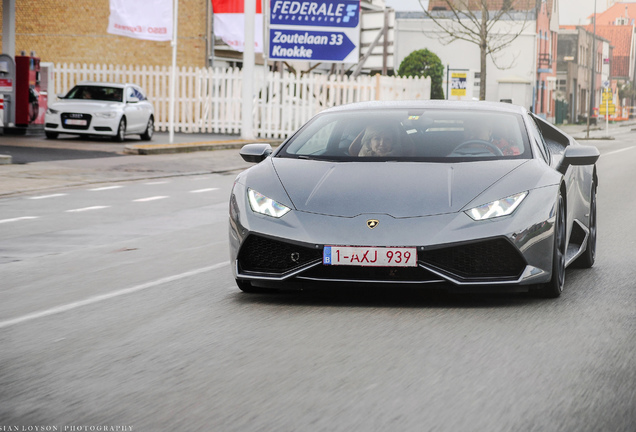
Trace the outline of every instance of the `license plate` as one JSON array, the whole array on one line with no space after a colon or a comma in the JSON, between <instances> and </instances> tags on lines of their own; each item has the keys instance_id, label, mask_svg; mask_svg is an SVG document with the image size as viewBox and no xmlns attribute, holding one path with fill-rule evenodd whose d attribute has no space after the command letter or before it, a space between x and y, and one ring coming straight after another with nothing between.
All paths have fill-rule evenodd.
<instances>
[{"instance_id":1,"label":"license plate","mask_svg":"<svg viewBox=\"0 0 636 432\"><path fill-rule=\"evenodd\" d=\"M323 264L328 265L372 266L381 267L417 267L417 251L415 247L363 247L341 246L325 246L323 253Z\"/></svg>"},{"instance_id":2,"label":"license plate","mask_svg":"<svg viewBox=\"0 0 636 432\"><path fill-rule=\"evenodd\" d=\"M87 125L87 121L83 119L66 119L65 122L65 124L70 125L85 126Z\"/></svg>"}]
</instances>

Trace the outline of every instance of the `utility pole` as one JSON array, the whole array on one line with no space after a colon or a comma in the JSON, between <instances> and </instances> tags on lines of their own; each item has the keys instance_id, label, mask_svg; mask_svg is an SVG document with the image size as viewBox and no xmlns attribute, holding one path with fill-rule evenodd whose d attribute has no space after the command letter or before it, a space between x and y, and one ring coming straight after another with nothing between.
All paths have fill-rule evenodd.
<instances>
[{"instance_id":1,"label":"utility pole","mask_svg":"<svg viewBox=\"0 0 636 432\"><path fill-rule=\"evenodd\" d=\"M593 113L595 101L595 79L596 57L596 19L597 21L596 12L597 12L596 5L596 0L594 1L593 30L593 34L591 54L592 59L591 60L591 77L589 103L588 111L587 116L587 129L586 138L590 139L589 138L590 124L590 120ZM606 116L608 115L606 112Z\"/></svg>"},{"instance_id":2,"label":"utility pole","mask_svg":"<svg viewBox=\"0 0 636 432\"><path fill-rule=\"evenodd\" d=\"M15 55L15 0L3 0L3 15L2 19L3 25L3 30L2 34L3 38L1 55L3 53L8 55L14 59Z\"/></svg>"},{"instance_id":3,"label":"utility pole","mask_svg":"<svg viewBox=\"0 0 636 432\"><path fill-rule=\"evenodd\" d=\"M172 58L170 78L170 84L169 93L170 97L169 106L169 142L171 145L174 141L175 106L176 88L177 60L178 27L177 29L178 19L178 0L173 0L173 17L172 15L173 23L173 32L171 44L172 52Z\"/></svg>"},{"instance_id":4,"label":"utility pole","mask_svg":"<svg viewBox=\"0 0 636 432\"><path fill-rule=\"evenodd\" d=\"M253 105L254 81L255 59L255 33L254 28L255 22L256 4L255 0L244 0L244 46L242 76L242 118L241 137L244 139L254 139L253 126Z\"/></svg>"}]
</instances>

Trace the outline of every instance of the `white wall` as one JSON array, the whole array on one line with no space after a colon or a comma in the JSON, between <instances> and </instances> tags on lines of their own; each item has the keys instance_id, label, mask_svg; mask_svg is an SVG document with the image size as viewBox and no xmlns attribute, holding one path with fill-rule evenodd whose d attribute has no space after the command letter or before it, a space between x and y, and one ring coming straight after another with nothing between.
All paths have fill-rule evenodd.
<instances>
[{"instance_id":1,"label":"white wall","mask_svg":"<svg viewBox=\"0 0 636 432\"><path fill-rule=\"evenodd\" d=\"M426 48L435 53L441 60L445 68L468 69L479 72L480 68L480 53L477 45L464 41L455 41L445 45L439 36L445 36L430 19L407 19L397 18L396 23L396 33L395 64L397 69L404 58L414 51ZM522 34L504 50L496 54L497 64L509 67L505 69L498 69L489 56L487 60L487 88L486 99L492 101L498 101L501 93L498 81L503 80L508 81L512 78L516 81L528 81L534 89L536 73L536 21L528 21ZM499 22L495 27L494 32L504 32L512 28L507 26L513 25L520 29L520 22ZM519 104L529 108L532 104L532 91L523 93L529 94ZM446 94L446 82L443 88ZM475 94L478 96L478 88Z\"/></svg>"},{"instance_id":2,"label":"white wall","mask_svg":"<svg viewBox=\"0 0 636 432\"><path fill-rule=\"evenodd\" d=\"M510 100L513 104L525 106L527 108L531 108L527 101L532 101L532 85L528 83L516 82L501 82L498 86L498 101L506 100Z\"/></svg>"}]
</instances>

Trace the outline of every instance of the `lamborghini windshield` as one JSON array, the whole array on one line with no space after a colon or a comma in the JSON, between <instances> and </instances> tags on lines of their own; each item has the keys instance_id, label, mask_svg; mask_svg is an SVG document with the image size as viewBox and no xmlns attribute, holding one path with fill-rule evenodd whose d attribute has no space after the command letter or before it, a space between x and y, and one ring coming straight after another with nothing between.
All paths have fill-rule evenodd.
<instances>
[{"instance_id":1,"label":"lamborghini windshield","mask_svg":"<svg viewBox=\"0 0 636 432\"><path fill-rule=\"evenodd\" d=\"M521 114L490 111L436 109L415 111L394 109L389 111L367 110L325 113L316 117L304 127L278 152L277 157L353 161L403 160L408 161L462 161L519 158L526 159L532 156Z\"/></svg>"}]
</instances>

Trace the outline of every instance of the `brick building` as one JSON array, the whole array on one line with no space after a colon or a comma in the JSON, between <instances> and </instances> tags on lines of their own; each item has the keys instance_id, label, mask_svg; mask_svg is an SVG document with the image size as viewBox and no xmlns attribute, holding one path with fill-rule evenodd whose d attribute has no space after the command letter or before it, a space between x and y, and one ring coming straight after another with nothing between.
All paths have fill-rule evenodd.
<instances>
[{"instance_id":1,"label":"brick building","mask_svg":"<svg viewBox=\"0 0 636 432\"><path fill-rule=\"evenodd\" d=\"M581 26L561 26L558 38L557 71L558 86L557 90L559 100L567 101L568 109L566 119L570 122L584 122L590 110L590 92L595 91L594 106L597 109L601 98L601 92L602 82L609 77L609 70L603 71L603 58L611 58L612 47L609 41L597 35L594 44L594 33ZM594 64L594 84L592 87L592 64ZM607 50L607 57L603 55Z\"/></svg>"},{"instance_id":2,"label":"brick building","mask_svg":"<svg viewBox=\"0 0 636 432\"><path fill-rule=\"evenodd\" d=\"M84 0L80 2L72 0L15 0L15 53L34 51L43 62L68 63L139 65L149 65L170 66L172 53L170 42L159 42L135 39L110 34L106 32L110 12L108 0ZM179 0L178 49L177 57L179 66L206 67L208 63L210 49L211 21L211 0ZM0 20L0 42L2 39L2 24ZM0 2L0 15L2 12L2 2Z\"/></svg>"}]
</instances>

